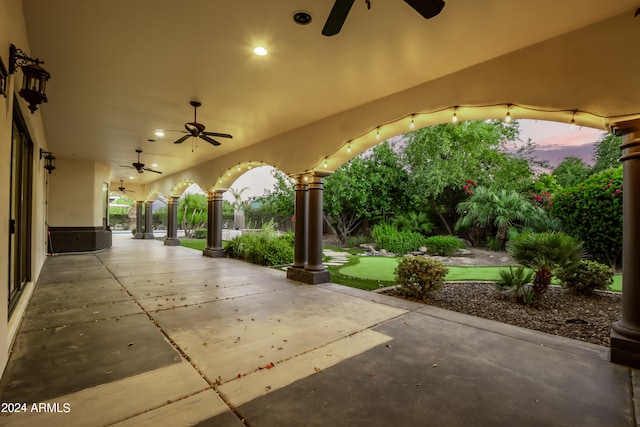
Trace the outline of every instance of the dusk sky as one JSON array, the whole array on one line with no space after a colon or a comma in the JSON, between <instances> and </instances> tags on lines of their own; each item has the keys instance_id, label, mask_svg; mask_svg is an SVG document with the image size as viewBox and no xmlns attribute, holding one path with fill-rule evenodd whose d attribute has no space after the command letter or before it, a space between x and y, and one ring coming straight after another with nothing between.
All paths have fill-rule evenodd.
<instances>
[{"instance_id":1,"label":"dusk sky","mask_svg":"<svg viewBox=\"0 0 640 427\"><path fill-rule=\"evenodd\" d=\"M536 154L539 159L549 161L552 166L556 166L563 158L573 156L582 158L585 163L591 164L593 145L606 133L602 130L584 127L573 127L568 124L554 122L519 119L522 141L532 140L537 146ZM275 183L271 173L272 168L266 166L249 171L241 176L231 187L238 190L246 187L250 187L242 193L242 199L245 200L251 197L261 196L266 189L271 189ZM223 198L232 202L233 198L226 191Z\"/></svg>"}]
</instances>

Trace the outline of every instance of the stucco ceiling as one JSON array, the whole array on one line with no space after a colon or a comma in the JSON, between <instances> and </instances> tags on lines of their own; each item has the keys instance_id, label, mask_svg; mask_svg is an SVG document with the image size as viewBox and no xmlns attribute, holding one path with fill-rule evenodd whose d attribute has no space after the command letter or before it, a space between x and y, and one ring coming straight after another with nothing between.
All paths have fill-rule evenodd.
<instances>
[{"instance_id":1,"label":"stucco ceiling","mask_svg":"<svg viewBox=\"0 0 640 427\"><path fill-rule=\"evenodd\" d=\"M364 0L356 1L340 34L329 38L320 34L334 0L251 0L233 1L187 0L114 0L99 2L80 0L22 0L29 41L29 54L43 59L51 77L48 87L49 103L40 106L48 147L56 156L97 161L111 166L113 182L129 178L131 170L119 167L135 161L135 148L143 149L142 160L167 175L302 128L309 127L325 118L363 105L607 19L634 10L638 0L536 0L447 0L443 13L427 21L401 0L370 0L371 10ZM202 102L197 118L208 130L233 134L218 148L193 138L178 146L172 143L183 134L174 132L193 119L192 98ZM303 27L293 22L293 13L304 9L314 18L311 24ZM258 44L268 49L269 55L259 57L251 51ZM138 182L146 183L160 177L146 172ZM154 136L156 128L170 131L163 137ZM538 64L542 71L552 64Z\"/></svg>"}]
</instances>

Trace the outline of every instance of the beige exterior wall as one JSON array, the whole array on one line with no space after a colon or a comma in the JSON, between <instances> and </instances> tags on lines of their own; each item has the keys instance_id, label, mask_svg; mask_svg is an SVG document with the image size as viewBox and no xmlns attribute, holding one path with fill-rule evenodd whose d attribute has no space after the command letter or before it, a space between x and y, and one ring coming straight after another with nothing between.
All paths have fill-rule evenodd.
<instances>
[{"instance_id":1,"label":"beige exterior wall","mask_svg":"<svg viewBox=\"0 0 640 427\"><path fill-rule=\"evenodd\" d=\"M110 171L108 166L90 161L65 158L56 159L56 169L50 177L49 192L49 225L55 227L70 227L101 226L103 215L103 183L108 183Z\"/></svg>"},{"instance_id":2,"label":"beige exterior wall","mask_svg":"<svg viewBox=\"0 0 640 427\"><path fill-rule=\"evenodd\" d=\"M31 293L41 270L46 254L46 230L44 222L46 216L45 193L46 172L43 168L43 163L39 159L39 148L46 148L46 143L40 113L30 114L23 99L18 98L20 109L23 113L27 128L33 143L33 154L34 158L33 171L31 265L31 282L25 288L20 302L9 319L7 306L9 283L9 252L8 245L9 239L8 226L10 218L10 181L14 90L21 85L22 75L19 71L8 78L8 97L0 97L0 284L0 328L0 373L5 369L11 344L18 328ZM22 11L22 6L20 0L0 0L0 56L6 68L8 68L9 45L13 44L27 52L30 51Z\"/></svg>"}]
</instances>

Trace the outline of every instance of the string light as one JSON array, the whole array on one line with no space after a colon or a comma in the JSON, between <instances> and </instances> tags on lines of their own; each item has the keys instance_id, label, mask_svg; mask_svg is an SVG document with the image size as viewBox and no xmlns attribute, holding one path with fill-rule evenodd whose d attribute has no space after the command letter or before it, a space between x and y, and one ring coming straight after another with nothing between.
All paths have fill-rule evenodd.
<instances>
[{"instance_id":1,"label":"string light","mask_svg":"<svg viewBox=\"0 0 640 427\"><path fill-rule=\"evenodd\" d=\"M504 120L509 124L512 120L510 109L511 106L515 106L524 111L543 113L572 113L572 117L570 123L572 129L578 128L575 119L576 113L581 113L605 120L612 121L617 119L640 115L639 112L616 116L606 116L591 112L578 110L536 108L527 106L520 106L516 104L504 103L502 104L465 105L464 108L488 108L507 107L507 112ZM380 128L383 126L396 123L409 117L410 121L409 128L414 130L415 126L415 115L424 116L447 111L453 109L452 119L453 124L458 122L457 109L461 107L460 105L455 105L434 110L409 114L401 118L382 123L375 127L376 133L376 139L380 141ZM347 152L350 153L351 143L370 134L370 130L351 139L346 143L347 147ZM326 169L328 166L328 158L336 154L338 150L343 150L344 144L334 152L325 157L323 163Z\"/></svg>"}]
</instances>

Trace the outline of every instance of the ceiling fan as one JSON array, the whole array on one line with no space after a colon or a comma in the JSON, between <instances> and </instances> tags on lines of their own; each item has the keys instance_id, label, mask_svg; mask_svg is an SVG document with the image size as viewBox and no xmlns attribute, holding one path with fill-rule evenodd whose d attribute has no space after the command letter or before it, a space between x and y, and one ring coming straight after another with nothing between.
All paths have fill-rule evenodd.
<instances>
[{"instance_id":1,"label":"ceiling fan","mask_svg":"<svg viewBox=\"0 0 640 427\"><path fill-rule=\"evenodd\" d=\"M194 107L194 120L185 124L185 127L187 135L185 135L174 142L175 144L179 144L191 137L197 137L215 146L221 145L221 143L212 138L212 137L232 138L232 135L228 134L213 132L205 132L205 125L197 122L197 108L201 106L200 101L190 101L190 105Z\"/></svg>"},{"instance_id":2,"label":"ceiling fan","mask_svg":"<svg viewBox=\"0 0 640 427\"><path fill-rule=\"evenodd\" d=\"M120 180L120 186L118 188L119 191L123 193L128 192L136 192L133 190L129 190L124 187L124 185L123 180Z\"/></svg>"},{"instance_id":3,"label":"ceiling fan","mask_svg":"<svg viewBox=\"0 0 640 427\"><path fill-rule=\"evenodd\" d=\"M355 0L336 0L322 30L322 34L326 36L332 36L339 33L346 19ZM445 4L444 0L403 0L427 20L439 14L442 10ZM365 0L369 8L370 8L370 0Z\"/></svg>"},{"instance_id":4,"label":"ceiling fan","mask_svg":"<svg viewBox=\"0 0 640 427\"><path fill-rule=\"evenodd\" d=\"M162 174L162 172L145 167L145 164L140 162L140 155L143 151L141 149L137 149L135 150L138 154L138 158L137 162L132 163L132 166L130 166L120 165L120 167L132 168L137 170L138 173L142 173L145 171L153 172L155 173Z\"/></svg>"}]
</instances>

